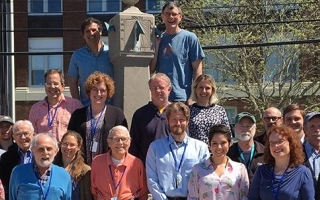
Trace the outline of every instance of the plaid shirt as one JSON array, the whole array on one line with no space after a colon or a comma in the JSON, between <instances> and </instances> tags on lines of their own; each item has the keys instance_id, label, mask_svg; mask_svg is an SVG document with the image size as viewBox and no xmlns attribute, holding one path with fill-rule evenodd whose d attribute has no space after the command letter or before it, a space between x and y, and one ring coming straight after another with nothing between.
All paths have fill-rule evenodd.
<instances>
[{"instance_id":1,"label":"plaid shirt","mask_svg":"<svg viewBox=\"0 0 320 200\"><path fill-rule=\"evenodd\" d=\"M41 176L41 174L40 174L38 166L35 163L34 166L34 171L39 181L42 185L42 186L46 184L45 183L49 180L51 172L51 164L49 168L50 169L47 169L45 173Z\"/></svg>"}]
</instances>

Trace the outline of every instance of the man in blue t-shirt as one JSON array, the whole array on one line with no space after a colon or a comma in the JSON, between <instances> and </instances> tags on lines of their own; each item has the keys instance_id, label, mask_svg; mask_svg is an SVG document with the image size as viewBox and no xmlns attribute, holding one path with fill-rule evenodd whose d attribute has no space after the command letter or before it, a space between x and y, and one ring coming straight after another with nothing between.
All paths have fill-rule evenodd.
<instances>
[{"instance_id":1,"label":"man in blue t-shirt","mask_svg":"<svg viewBox=\"0 0 320 200\"><path fill-rule=\"evenodd\" d=\"M85 46L75 51L72 56L70 61L68 73L68 81L70 88L70 92L72 97L80 100L84 106L88 106L90 103L90 101L86 94L85 89L85 84L86 80L93 72L98 71L105 73L112 77L114 74L113 70L113 66L110 60L109 55L109 50L108 46L104 44L101 40L102 30L102 23L97 19L89 17L81 25L81 30L83 37L86 42ZM80 96L78 89L78 82L80 85Z\"/></svg>"},{"instance_id":2,"label":"man in blue t-shirt","mask_svg":"<svg viewBox=\"0 0 320 200\"><path fill-rule=\"evenodd\" d=\"M190 96L192 81L194 79L202 73L202 60L205 56L198 39L196 35L179 27L182 17L182 12L177 2L168 2L163 7L161 16L166 28L165 32L160 37L156 39L155 50L155 55L150 64L150 72L152 73L155 71L165 73L170 78L173 87L169 99L171 101L179 101L186 102Z\"/></svg>"}]
</instances>

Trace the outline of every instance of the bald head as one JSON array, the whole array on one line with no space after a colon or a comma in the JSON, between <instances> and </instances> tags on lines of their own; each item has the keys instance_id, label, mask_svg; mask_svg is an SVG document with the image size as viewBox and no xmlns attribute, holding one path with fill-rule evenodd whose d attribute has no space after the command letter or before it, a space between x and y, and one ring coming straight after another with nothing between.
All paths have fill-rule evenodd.
<instances>
[{"instance_id":1,"label":"bald head","mask_svg":"<svg viewBox=\"0 0 320 200\"><path fill-rule=\"evenodd\" d=\"M277 125L283 124L282 123L283 119L282 118L282 114L280 110L278 108L274 107L270 107L266 109L263 114L263 121L265 128L266 132L268 133L272 126Z\"/></svg>"}]
</instances>

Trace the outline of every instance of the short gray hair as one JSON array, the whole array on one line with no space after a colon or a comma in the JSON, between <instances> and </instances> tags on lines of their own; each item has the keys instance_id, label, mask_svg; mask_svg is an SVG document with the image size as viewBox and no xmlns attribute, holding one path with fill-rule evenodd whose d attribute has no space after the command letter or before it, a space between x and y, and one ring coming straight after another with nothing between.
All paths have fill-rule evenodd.
<instances>
[{"instance_id":1,"label":"short gray hair","mask_svg":"<svg viewBox=\"0 0 320 200\"><path fill-rule=\"evenodd\" d=\"M14 134L18 133L17 132L18 127L23 124L26 124L29 128L32 133L34 133L34 128L32 124L29 120L19 120L15 122L12 128L13 135Z\"/></svg>"},{"instance_id":2,"label":"short gray hair","mask_svg":"<svg viewBox=\"0 0 320 200\"><path fill-rule=\"evenodd\" d=\"M38 141L38 140L41 136L45 136L51 138L54 143L55 146L58 150L58 143L55 137L52 136L48 133L38 133L40 134L36 134L33 138L31 142L30 149L34 148L36 145Z\"/></svg>"},{"instance_id":3,"label":"short gray hair","mask_svg":"<svg viewBox=\"0 0 320 200\"><path fill-rule=\"evenodd\" d=\"M127 133L128 137L130 137L130 135L128 129L124 126L120 125L116 125L118 126L115 126L109 131L108 138L112 138L110 137L114 135L112 134L116 131L125 131L123 132Z\"/></svg>"}]
</instances>

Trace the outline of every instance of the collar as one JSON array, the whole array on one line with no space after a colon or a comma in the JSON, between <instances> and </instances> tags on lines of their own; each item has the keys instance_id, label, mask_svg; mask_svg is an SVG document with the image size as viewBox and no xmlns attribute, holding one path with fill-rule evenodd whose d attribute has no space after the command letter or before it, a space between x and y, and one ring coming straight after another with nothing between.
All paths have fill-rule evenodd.
<instances>
[{"instance_id":1,"label":"collar","mask_svg":"<svg viewBox=\"0 0 320 200\"><path fill-rule=\"evenodd\" d=\"M169 145L172 144L176 145L176 143L171 134L172 134L171 132L167 138L167 141ZM181 144L188 144L188 143L190 139L190 137L186 134L185 133L185 138L183 140Z\"/></svg>"},{"instance_id":2,"label":"collar","mask_svg":"<svg viewBox=\"0 0 320 200\"><path fill-rule=\"evenodd\" d=\"M205 160L204 164L207 169L211 168L210 167L210 165L213 169L214 168L213 164L210 159L210 156L209 158ZM228 157L228 161L227 164L228 170L232 169L237 166L234 166L234 162Z\"/></svg>"},{"instance_id":3,"label":"collar","mask_svg":"<svg viewBox=\"0 0 320 200\"><path fill-rule=\"evenodd\" d=\"M30 147L25 153L20 149L22 148L18 147L18 151L19 155L24 155L26 153L30 152L31 153Z\"/></svg>"},{"instance_id":4,"label":"collar","mask_svg":"<svg viewBox=\"0 0 320 200\"><path fill-rule=\"evenodd\" d=\"M310 155L314 153L317 154L314 148L309 142L310 141L306 141L305 144L305 149L307 154L311 154Z\"/></svg>"},{"instance_id":5,"label":"collar","mask_svg":"<svg viewBox=\"0 0 320 200\"><path fill-rule=\"evenodd\" d=\"M99 49L99 53L100 52L104 49L105 45L103 41L101 40L100 39L101 44L101 48ZM87 44L86 46L85 44L85 47L88 52L92 52L92 51Z\"/></svg>"},{"instance_id":6,"label":"collar","mask_svg":"<svg viewBox=\"0 0 320 200\"><path fill-rule=\"evenodd\" d=\"M41 175L39 171L39 167L37 165L35 161L33 161L33 164L34 172L37 174L38 178L41 178ZM49 167L42 176L44 175L49 176L52 168L52 164L51 163Z\"/></svg>"},{"instance_id":7,"label":"collar","mask_svg":"<svg viewBox=\"0 0 320 200\"><path fill-rule=\"evenodd\" d=\"M111 153L111 148L107 153L107 162L109 166L112 165L116 167L118 167L113 164ZM128 167L130 164L127 158L128 154L127 152L122 163L121 163L117 166L124 166Z\"/></svg>"},{"instance_id":8,"label":"collar","mask_svg":"<svg viewBox=\"0 0 320 200\"><path fill-rule=\"evenodd\" d=\"M67 101L63 93L61 93L61 98L60 105L61 103L62 102L63 102ZM42 104L46 106L48 106L47 99L47 95L43 100ZM56 106L57 105L53 106L56 107Z\"/></svg>"}]
</instances>

